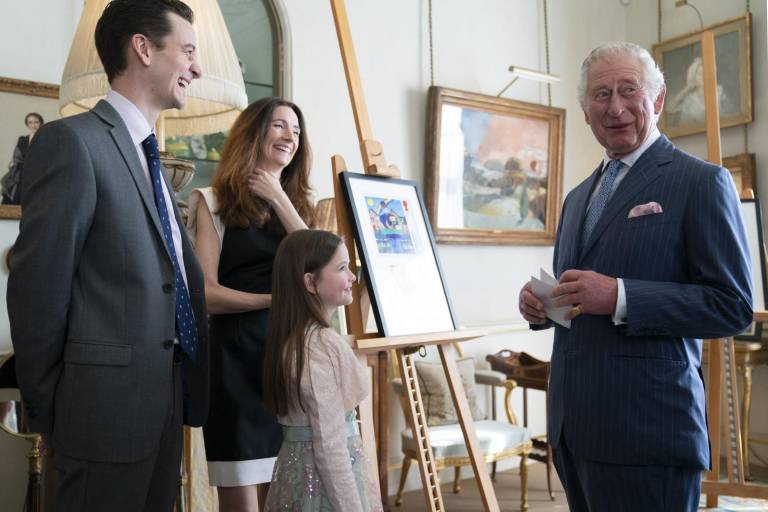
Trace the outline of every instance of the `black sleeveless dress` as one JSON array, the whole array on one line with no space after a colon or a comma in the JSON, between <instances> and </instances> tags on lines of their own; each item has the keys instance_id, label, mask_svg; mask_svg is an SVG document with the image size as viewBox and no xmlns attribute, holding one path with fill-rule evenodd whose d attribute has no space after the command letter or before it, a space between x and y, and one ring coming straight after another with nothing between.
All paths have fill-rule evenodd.
<instances>
[{"instance_id":1,"label":"black sleeveless dress","mask_svg":"<svg viewBox=\"0 0 768 512\"><path fill-rule=\"evenodd\" d=\"M210 466L230 461L254 461L276 457L282 442L282 432L275 416L262 406L262 369L264 345L266 341L269 309L264 309L245 313L210 315L211 387L210 412L203 431L212 485L249 485L248 476L237 477L236 482L217 481ZM246 229L227 227L222 243L218 273L219 283L223 286L244 292L270 294L273 262L281 238L261 228L251 227ZM224 471L225 476L241 470L248 463L234 463Z\"/></svg>"}]
</instances>

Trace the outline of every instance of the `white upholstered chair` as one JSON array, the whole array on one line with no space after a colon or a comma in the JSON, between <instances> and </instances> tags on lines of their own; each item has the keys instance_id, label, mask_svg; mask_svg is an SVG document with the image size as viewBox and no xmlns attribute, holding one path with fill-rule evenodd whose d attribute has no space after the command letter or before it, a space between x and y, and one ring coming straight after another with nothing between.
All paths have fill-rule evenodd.
<instances>
[{"instance_id":1,"label":"white upholstered chair","mask_svg":"<svg viewBox=\"0 0 768 512\"><path fill-rule=\"evenodd\" d=\"M474 425L485 463L494 463L494 471L492 475L495 479L495 462L517 456L521 457L520 468L521 494L521 510L527 510L527 458L532 449L530 432L518 424L509 402L511 391L516 385L514 381L507 378L503 373L490 370L480 370L476 369L473 376L476 384L490 386L492 390L502 388L506 390L505 396L507 420L501 421L494 419L475 420ZM432 447L435 462L438 471L448 467L455 467L453 493L460 493L460 475L462 466L472 466L459 423L428 426L429 441ZM417 449L413 437L412 430L409 425L401 434L403 458L400 481L395 503L398 507L401 503L403 491L411 463L417 459ZM402 383L399 378L392 378L392 387L400 400L404 412L408 406ZM460 347L455 345L457 352L461 355ZM391 361L396 361L396 357L391 357ZM494 409L492 417L496 418Z\"/></svg>"}]
</instances>

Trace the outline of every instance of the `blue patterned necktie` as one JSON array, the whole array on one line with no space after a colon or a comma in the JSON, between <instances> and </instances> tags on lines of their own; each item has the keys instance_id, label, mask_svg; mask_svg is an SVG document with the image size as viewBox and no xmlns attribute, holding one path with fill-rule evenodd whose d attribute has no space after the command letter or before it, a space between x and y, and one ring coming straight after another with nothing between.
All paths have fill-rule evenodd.
<instances>
[{"instance_id":1,"label":"blue patterned necktie","mask_svg":"<svg viewBox=\"0 0 768 512\"><path fill-rule=\"evenodd\" d=\"M142 143L148 166L154 194L155 201L160 219L165 242L170 254L174 271L176 284L175 305L176 331L181 349L193 360L195 359L197 342L195 321L187 288L180 269L174 245L169 213L163 193L160 158L155 134L150 134Z\"/></svg>"},{"instance_id":2,"label":"blue patterned necktie","mask_svg":"<svg viewBox=\"0 0 768 512\"><path fill-rule=\"evenodd\" d=\"M605 176L598 192L592 204L588 210L584 224L581 243L583 248L585 247L592 233L610 198L614 183L622 164L620 160L611 160L608 164L605 170Z\"/></svg>"}]
</instances>

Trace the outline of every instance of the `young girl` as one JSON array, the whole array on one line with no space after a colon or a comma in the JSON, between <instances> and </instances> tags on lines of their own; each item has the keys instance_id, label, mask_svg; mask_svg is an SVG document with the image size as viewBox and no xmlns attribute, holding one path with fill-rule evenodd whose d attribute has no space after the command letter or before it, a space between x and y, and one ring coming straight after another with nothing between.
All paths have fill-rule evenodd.
<instances>
[{"instance_id":1,"label":"young girl","mask_svg":"<svg viewBox=\"0 0 768 512\"><path fill-rule=\"evenodd\" d=\"M276 413L283 428L283 443L278 456L266 504L265 511L338 512L382 511L382 506L377 485L368 470L369 466L355 422L355 407L367 396L367 375L348 343L329 327L330 318L335 309L352 302L352 287L355 277L348 269L349 257L341 238L331 233L317 230L299 230L286 237L279 247L274 261L272 299L264 369L264 398L266 405Z\"/></svg>"}]
</instances>

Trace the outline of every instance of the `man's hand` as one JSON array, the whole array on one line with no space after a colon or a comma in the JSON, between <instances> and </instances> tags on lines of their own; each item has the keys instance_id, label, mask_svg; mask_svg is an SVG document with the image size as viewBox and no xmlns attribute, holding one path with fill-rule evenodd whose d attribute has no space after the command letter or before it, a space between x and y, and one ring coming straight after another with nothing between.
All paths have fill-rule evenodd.
<instances>
[{"instance_id":1,"label":"man's hand","mask_svg":"<svg viewBox=\"0 0 768 512\"><path fill-rule=\"evenodd\" d=\"M519 294L519 310L525 320L532 324L542 324L546 322L546 315L543 303L533 294L530 280L521 290Z\"/></svg>"},{"instance_id":2,"label":"man's hand","mask_svg":"<svg viewBox=\"0 0 768 512\"><path fill-rule=\"evenodd\" d=\"M582 313L596 315L614 315L618 290L618 283L616 279L591 271L569 270L560 275L560 285L552 289L552 295L555 299L555 305L559 307L573 305L574 309L566 315L566 319L571 319Z\"/></svg>"}]
</instances>

